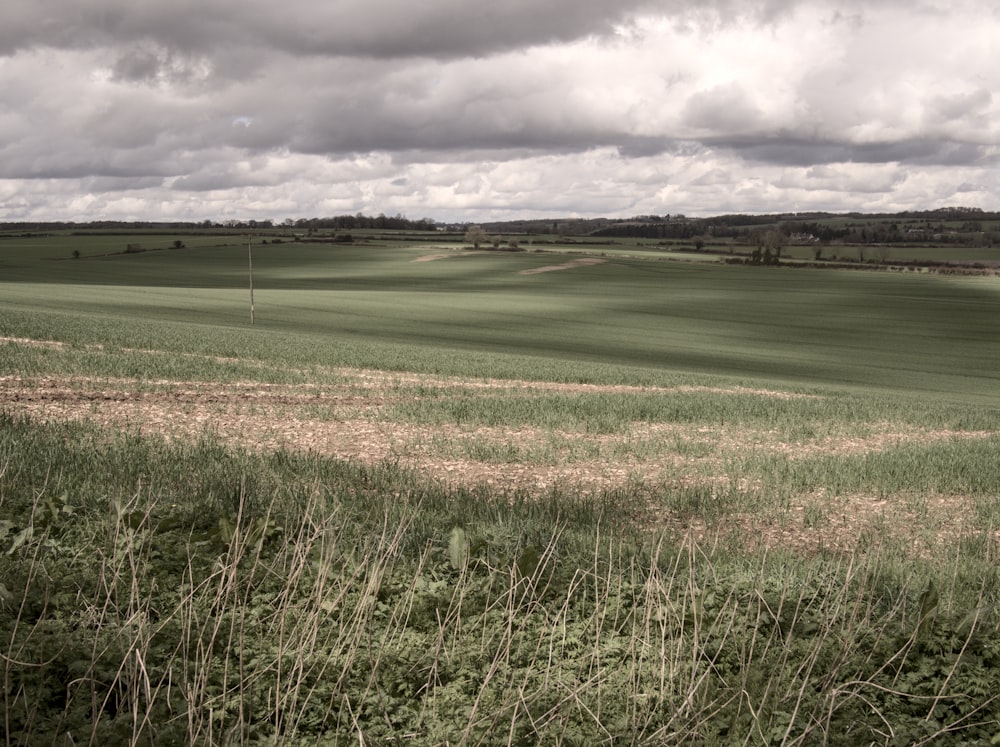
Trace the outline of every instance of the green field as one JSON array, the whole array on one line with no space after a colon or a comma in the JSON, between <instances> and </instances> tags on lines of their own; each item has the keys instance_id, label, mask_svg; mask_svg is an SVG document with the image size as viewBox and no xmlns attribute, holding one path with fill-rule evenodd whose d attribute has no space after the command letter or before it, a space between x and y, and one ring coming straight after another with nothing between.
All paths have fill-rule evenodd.
<instances>
[{"instance_id":1,"label":"green field","mask_svg":"<svg viewBox=\"0 0 1000 747\"><path fill-rule=\"evenodd\" d=\"M75 260L49 258L47 246L34 257L22 250L3 258L1 335L16 335L21 311L43 338L98 342L102 331L88 332L96 319L128 317L121 344L151 347L167 323L184 348L248 353L259 344L292 362L403 367L475 375L534 376L523 367L542 366L545 378L557 370L561 379L616 381L626 367L630 378L651 382L678 373L813 385L859 386L991 403L1000 382L1000 283L994 278L757 268L613 258L603 264L535 274L520 273L565 262L571 255L540 253L470 253L447 249L448 259L413 261L436 251L433 247L297 245L257 246L254 251L255 326L250 329L246 246L211 247Z\"/></svg>"},{"instance_id":2,"label":"green field","mask_svg":"<svg viewBox=\"0 0 1000 747\"><path fill-rule=\"evenodd\" d=\"M393 240L374 233L350 244L254 241L254 324L250 323L248 252L244 237L223 234L8 237L0 241L0 643L5 744L943 744L991 744L1000 732L1000 276L729 265L641 244L545 245L546 251L472 252L447 242Z\"/></svg>"}]
</instances>

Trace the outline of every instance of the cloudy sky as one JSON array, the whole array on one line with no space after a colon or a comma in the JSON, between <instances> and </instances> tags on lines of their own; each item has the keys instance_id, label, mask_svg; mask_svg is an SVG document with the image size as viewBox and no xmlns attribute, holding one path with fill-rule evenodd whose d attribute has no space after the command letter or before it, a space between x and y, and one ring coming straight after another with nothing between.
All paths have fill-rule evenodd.
<instances>
[{"instance_id":1,"label":"cloudy sky","mask_svg":"<svg viewBox=\"0 0 1000 747\"><path fill-rule=\"evenodd\" d=\"M0 30L0 220L168 220L285 219L362 212L451 221L567 216L628 216L637 214L928 209L952 204L1000 210L1000 6L992 0L279 0L4 0Z\"/></svg>"}]
</instances>

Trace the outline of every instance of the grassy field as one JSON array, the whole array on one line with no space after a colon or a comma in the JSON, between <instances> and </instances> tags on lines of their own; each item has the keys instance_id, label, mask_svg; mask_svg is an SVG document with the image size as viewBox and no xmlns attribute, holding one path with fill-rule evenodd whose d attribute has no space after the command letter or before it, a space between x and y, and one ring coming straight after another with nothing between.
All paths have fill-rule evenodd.
<instances>
[{"instance_id":1,"label":"grassy field","mask_svg":"<svg viewBox=\"0 0 1000 747\"><path fill-rule=\"evenodd\" d=\"M250 326L246 244L185 240L189 248L108 255L88 236L78 260L61 244L0 244L0 644L5 744L966 744L990 744L1000 735L1000 501L1000 279L990 277L733 266L576 251L501 253L373 240L367 245L254 245L255 325Z\"/></svg>"},{"instance_id":2,"label":"grassy field","mask_svg":"<svg viewBox=\"0 0 1000 747\"><path fill-rule=\"evenodd\" d=\"M615 381L622 366L652 383L665 371L823 385L875 387L989 401L995 391L1000 350L1000 329L996 323L1000 289L995 278L754 268L629 259L538 272L574 261L571 257L541 253L472 253L421 246L346 246L282 244L255 248L255 327L248 335L249 307L246 246L214 247L75 260L5 259L2 290L7 320L23 309L41 337L84 342L103 339L86 331L103 317L131 319L120 344L142 347L146 328L155 340L169 322L185 348L239 355L247 344L265 344L290 361L445 370L438 361L456 359L454 373L514 376L533 360L549 372L562 368L562 378L588 376L588 365L613 372L602 380Z\"/></svg>"}]
</instances>

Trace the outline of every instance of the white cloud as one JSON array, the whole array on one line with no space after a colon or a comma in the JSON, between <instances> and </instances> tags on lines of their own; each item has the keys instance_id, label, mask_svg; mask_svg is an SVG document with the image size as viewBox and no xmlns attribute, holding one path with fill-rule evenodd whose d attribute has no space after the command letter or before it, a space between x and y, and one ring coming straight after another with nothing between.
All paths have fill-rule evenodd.
<instances>
[{"instance_id":1,"label":"white cloud","mask_svg":"<svg viewBox=\"0 0 1000 747\"><path fill-rule=\"evenodd\" d=\"M673 0L558 0L542 4L519 0L480 5L453 0L339 0L331 3L206 0L167 4L145 0L95 0L91 2L9 0L0 34L0 182L3 186L0 220L62 218L242 217L257 209L276 219L363 210L454 219L543 214L615 215L648 212L776 211L811 206L831 210L927 208L946 201L997 207L1000 69L994 59L1000 12L986 0L865 3L860 0L715 0L706 4Z\"/></svg>"}]
</instances>

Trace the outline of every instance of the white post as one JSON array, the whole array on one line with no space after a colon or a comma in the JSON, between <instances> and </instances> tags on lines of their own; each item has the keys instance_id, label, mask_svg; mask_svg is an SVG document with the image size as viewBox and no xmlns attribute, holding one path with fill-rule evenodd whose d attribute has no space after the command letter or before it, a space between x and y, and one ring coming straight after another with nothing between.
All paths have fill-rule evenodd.
<instances>
[{"instance_id":1,"label":"white post","mask_svg":"<svg viewBox=\"0 0 1000 747\"><path fill-rule=\"evenodd\" d=\"M251 325L254 325L254 309L253 286L252 249L251 251L252 241L252 235L248 235L248 255L249 277L250 303L250 317Z\"/></svg>"}]
</instances>

